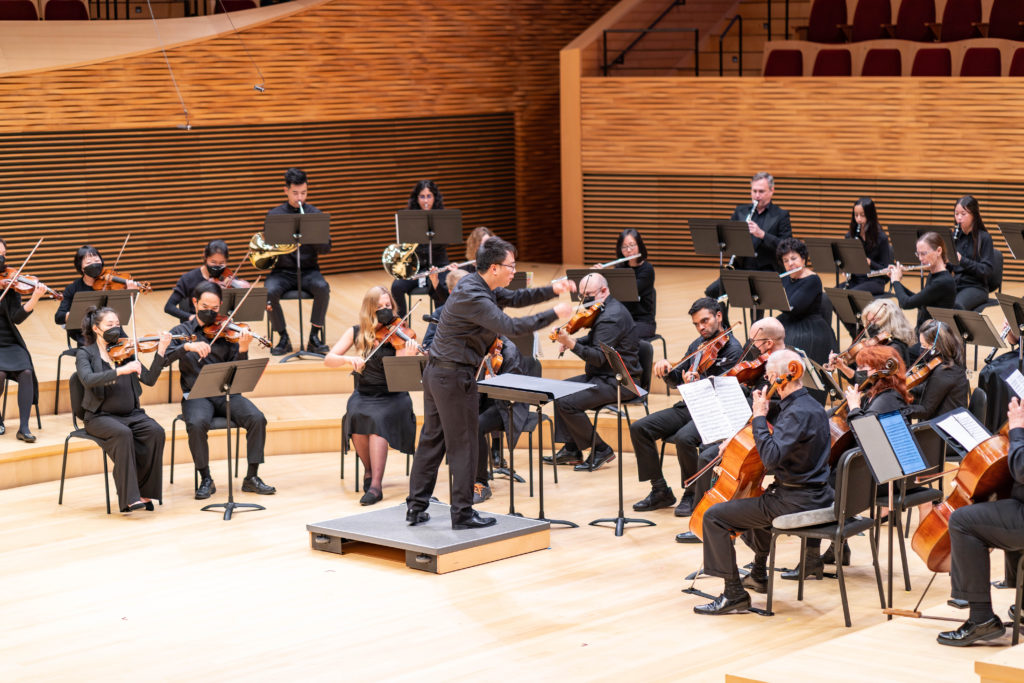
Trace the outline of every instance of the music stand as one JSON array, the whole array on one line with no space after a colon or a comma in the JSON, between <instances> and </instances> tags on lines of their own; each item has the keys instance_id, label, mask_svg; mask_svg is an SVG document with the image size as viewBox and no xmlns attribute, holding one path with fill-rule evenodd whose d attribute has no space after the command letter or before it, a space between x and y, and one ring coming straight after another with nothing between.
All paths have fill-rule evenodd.
<instances>
[{"instance_id":1,"label":"music stand","mask_svg":"<svg viewBox=\"0 0 1024 683\"><path fill-rule=\"evenodd\" d=\"M1024 223L1000 222L998 226L1005 239L1012 256L1016 259L1024 259Z\"/></svg>"},{"instance_id":2,"label":"music stand","mask_svg":"<svg viewBox=\"0 0 1024 683\"><path fill-rule=\"evenodd\" d=\"M967 344L975 345L975 370L977 366L978 346L997 348L1005 348L1006 344L1002 340L989 319L985 315L972 311L926 307L927 312L935 319L947 325Z\"/></svg>"},{"instance_id":3,"label":"music stand","mask_svg":"<svg viewBox=\"0 0 1024 683\"><path fill-rule=\"evenodd\" d=\"M259 287L254 289L242 304L241 308L236 310L236 306L250 289L246 288L228 288L222 289L222 297L220 309L222 313L227 314L234 310L233 319L237 321L256 321L265 319L267 304L267 295L265 287Z\"/></svg>"},{"instance_id":4,"label":"music stand","mask_svg":"<svg viewBox=\"0 0 1024 683\"><path fill-rule=\"evenodd\" d=\"M420 354L412 356L386 356L382 359L388 391L393 393L423 391L422 373L427 361L427 356Z\"/></svg>"},{"instance_id":5,"label":"music stand","mask_svg":"<svg viewBox=\"0 0 1024 683\"><path fill-rule=\"evenodd\" d=\"M842 289L838 288L825 288L824 290L830 301L837 316L842 323L854 326L858 332L863 326L861 321L863 309L873 301L875 297L870 292L859 290Z\"/></svg>"},{"instance_id":6,"label":"music stand","mask_svg":"<svg viewBox=\"0 0 1024 683\"><path fill-rule=\"evenodd\" d=\"M539 452L543 453L543 406L550 402L576 393L583 390L593 388L593 384L550 379L509 373L479 381L477 385L479 391L496 400L509 401L510 421L511 426L511 408L513 401L536 406L538 419L538 444ZM565 520L547 519L544 513L543 461L539 458L539 507L538 520L574 528L579 527L575 523ZM510 478L510 514L516 514L514 510L514 478ZM509 450L509 469L514 472L514 453L510 445ZM507 434L509 442L511 445L511 435Z\"/></svg>"},{"instance_id":7,"label":"music stand","mask_svg":"<svg viewBox=\"0 0 1024 683\"><path fill-rule=\"evenodd\" d=\"M747 257L752 258L756 255L750 235L749 227L745 221L724 220L711 218L689 218L688 222L695 251L698 255L719 256L719 269L726 267L731 268L736 257ZM724 256L726 252L730 254L729 266L724 266Z\"/></svg>"},{"instance_id":8,"label":"music stand","mask_svg":"<svg viewBox=\"0 0 1024 683\"><path fill-rule=\"evenodd\" d=\"M68 321L73 321L73 328L80 328L87 309L92 306L99 308L106 307L114 309L120 321L127 323L131 316L132 306L130 300L131 296L137 293L137 290L105 290L103 291L85 291L77 293L72 301L65 323L65 328Z\"/></svg>"},{"instance_id":9,"label":"music stand","mask_svg":"<svg viewBox=\"0 0 1024 683\"><path fill-rule=\"evenodd\" d=\"M203 366L187 398L191 399L208 398L223 396L226 400L226 423L231 426L231 395L251 392L257 384L264 371L269 359L263 358L209 364ZM244 509L265 510L263 506L250 503L235 503L233 497L233 483L231 463L231 429L225 431L227 443L228 483L228 502L211 504L202 508L203 511L224 508L224 521L230 520L234 509Z\"/></svg>"},{"instance_id":10,"label":"music stand","mask_svg":"<svg viewBox=\"0 0 1024 683\"><path fill-rule=\"evenodd\" d=\"M1016 328L1018 340L1024 337L1024 298L1015 297L997 291L996 297L1002 311L1012 329ZM1018 370L1024 371L1024 344L1018 343Z\"/></svg>"},{"instance_id":11,"label":"music stand","mask_svg":"<svg viewBox=\"0 0 1024 683\"><path fill-rule=\"evenodd\" d=\"M299 313L299 341L298 350L283 357L280 362L284 363L296 358L302 359L304 357L324 359L325 355L307 350L303 348L304 334L302 296L301 251L303 245L317 246L330 243L330 215L326 213L288 213L266 215L264 226L264 237L269 244L296 244L296 286L299 293L298 303Z\"/></svg>"},{"instance_id":12,"label":"music stand","mask_svg":"<svg viewBox=\"0 0 1024 683\"><path fill-rule=\"evenodd\" d=\"M590 274L600 274L606 279L611 296L622 303L639 301L639 297L635 272L632 268L617 268L591 269L566 269L567 278L577 283L577 291L571 294L572 300L576 301L580 299L579 286L582 278Z\"/></svg>"},{"instance_id":13,"label":"music stand","mask_svg":"<svg viewBox=\"0 0 1024 683\"><path fill-rule=\"evenodd\" d=\"M946 260L951 264L959 264L959 258L952 237L951 231L948 227L937 225L919 225L889 225L888 232L892 245L895 259L903 263L912 263L917 261L916 250L916 243L921 236L928 232L935 232L942 238Z\"/></svg>"},{"instance_id":14,"label":"music stand","mask_svg":"<svg viewBox=\"0 0 1024 683\"><path fill-rule=\"evenodd\" d=\"M859 239L851 238L836 239L828 238L806 238L804 241L808 251L810 261L816 272L820 274L828 270L833 270L836 278L836 285L838 288L840 273L851 275L865 275L869 272L862 244Z\"/></svg>"},{"instance_id":15,"label":"music stand","mask_svg":"<svg viewBox=\"0 0 1024 683\"><path fill-rule=\"evenodd\" d=\"M510 290L524 289L528 287L527 271L517 271L513 276L512 280L506 288Z\"/></svg>"},{"instance_id":16,"label":"music stand","mask_svg":"<svg viewBox=\"0 0 1024 683\"><path fill-rule=\"evenodd\" d=\"M428 244L428 262L425 266L421 263L421 268L425 270L434 265L432 249L435 240L440 244L454 244L462 241L462 214L460 209L445 209L429 210L407 209L396 212L395 217L397 243Z\"/></svg>"},{"instance_id":17,"label":"music stand","mask_svg":"<svg viewBox=\"0 0 1024 683\"><path fill-rule=\"evenodd\" d=\"M975 430L979 430L985 434L986 438L992 436L984 425L966 408L958 408L936 417L926 423L961 460L966 456L971 449L952 433L941 423L951 418L959 422L973 425Z\"/></svg>"},{"instance_id":18,"label":"music stand","mask_svg":"<svg viewBox=\"0 0 1024 683\"><path fill-rule=\"evenodd\" d=\"M833 400L841 400L844 396L843 391L830 372L826 370L818 363L809 357L805 355L803 356L805 368L809 363L813 370L813 375L817 378L822 390L828 393Z\"/></svg>"},{"instance_id":19,"label":"music stand","mask_svg":"<svg viewBox=\"0 0 1024 683\"><path fill-rule=\"evenodd\" d=\"M729 304L743 308L789 311L791 307L780 277L778 273L765 271L729 270L721 270L720 275L721 282L728 298Z\"/></svg>"}]
</instances>

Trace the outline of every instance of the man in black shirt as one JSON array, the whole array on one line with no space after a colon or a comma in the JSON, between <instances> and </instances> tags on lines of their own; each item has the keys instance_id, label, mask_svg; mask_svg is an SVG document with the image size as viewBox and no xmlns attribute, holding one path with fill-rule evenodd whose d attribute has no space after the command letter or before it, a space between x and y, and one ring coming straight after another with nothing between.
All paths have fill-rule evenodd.
<instances>
[{"instance_id":1,"label":"man in black shirt","mask_svg":"<svg viewBox=\"0 0 1024 683\"><path fill-rule=\"evenodd\" d=\"M477 253L477 272L463 278L444 305L423 375L424 397L424 420L410 478L407 519L409 525L418 525L429 520L428 508L440 465L446 450L453 479L451 509L452 528L456 530L491 526L496 519L482 517L472 509L473 489L480 445L478 433L479 399L475 378L484 357L498 335L513 337L539 329L571 313L571 304L559 303L551 310L520 318L511 318L500 309L506 306L519 307L539 303L575 289L575 284L566 279L544 288L507 290L515 271L515 247L499 238L490 238Z\"/></svg>"},{"instance_id":2,"label":"man in black shirt","mask_svg":"<svg viewBox=\"0 0 1024 683\"><path fill-rule=\"evenodd\" d=\"M209 468L208 434L213 417L226 417L226 397L188 399L188 396L204 364L248 359L248 349L252 338L248 332L243 332L238 343L232 343L222 336L210 345L201 328L214 322L219 312L222 296L220 286L206 280L198 284L192 293L192 302L197 316L171 329L173 335L197 336L197 341L182 343L176 341L166 355L167 362L179 361L180 383L183 394L182 407L190 449L195 465L201 476L201 482L194 498L201 500L209 498L216 490ZM258 466L263 462L267 420L262 412L245 396L231 395L231 421L246 430L248 471L242 485L242 491L263 494L273 494L277 489L264 483L258 475Z\"/></svg>"},{"instance_id":3,"label":"man in black shirt","mask_svg":"<svg viewBox=\"0 0 1024 683\"><path fill-rule=\"evenodd\" d=\"M332 247L329 239L326 244L310 245L304 244L298 251L278 256L274 268L265 281L272 328L279 336L279 341L271 350L272 355L286 355L292 351L279 298L287 291L299 289L313 294L313 304L310 316L311 328L306 350L324 355L330 350L326 344L324 330L325 318L330 296L330 287L319 271L318 255L328 253ZM308 213L322 213L316 207L306 202L308 181L306 173L296 168L289 168L285 174L285 192L287 201L269 210L266 215ZM296 272L297 258L301 258L302 287L297 287Z\"/></svg>"},{"instance_id":4,"label":"man in black shirt","mask_svg":"<svg viewBox=\"0 0 1024 683\"><path fill-rule=\"evenodd\" d=\"M652 490L646 498L634 504L633 509L637 511L651 511L675 505L676 498L664 478L656 441L671 436L692 423L689 410L681 400L671 407L649 415L631 424L630 433L637 460L639 481L651 481ZM699 335L689 346L683 358L690 357L673 369L665 358L658 361L653 367L654 374L665 379L666 383L673 388L685 382L720 375L729 369L741 358L742 346L729 332L725 344L707 370L702 373L695 372L695 363L701 360L694 355L699 347L722 334L722 313L718 303L713 299L705 297L695 301L688 312ZM696 472L696 449L687 449L694 451L691 458L684 457L683 451L678 452L683 481ZM693 493L683 494L688 500L685 517L693 507Z\"/></svg>"},{"instance_id":5,"label":"man in black shirt","mask_svg":"<svg viewBox=\"0 0 1024 683\"><path fill-rule=\"evenodd\" d=\"M557 336L562 348L573 352L586 362L584 375L572 377L568 380L594 384L594 388L555 401L555 442L564 443L563 447L555 457L568 462L580 462L574 468L579 471L591 471L614 459L614 451L595 433L591 420L585 411L616 402L618 381L601 348L602 343L617 351L634 381L640 382L639 341L632 316L624 306L610 295L607 282L603 275L591 273L580 281L580 296L584 307L603 302L604 306L588 333L580 338L569 337L564 328L558 328ZM593 450L586 461L582 463L582 450L592 444Z\"/></svg>"},{"instance_id":6,"label":"man in black shirt","mask_svg":"<svg viewBox=\"0 0 1024 683\"><path fill-rule=\"evenodd\" d=\"M725 579L725 592L710 603L693 607L696 614L715 615L747 610L752 603L745 587L764 594L767 589L767 562L770 546L770 526L776 517L800 511L826 507L833 502L834 492L828 481L830 446L828 417L823 406L810 396L792 369L803 367L803 361L797 353L787 350L773 353L767 361L766 375L770 381L791 378L777 390L780 396L779 413L772 433L767 424L768 389L754 392L752 428L757 450L768 474L774 475L775 480L761 496L717 503L708 509L703 520L704 572ZM755 552L751 573L741 581L738 573L733 535L738 531Z\"/></svg>"}]
</instances>

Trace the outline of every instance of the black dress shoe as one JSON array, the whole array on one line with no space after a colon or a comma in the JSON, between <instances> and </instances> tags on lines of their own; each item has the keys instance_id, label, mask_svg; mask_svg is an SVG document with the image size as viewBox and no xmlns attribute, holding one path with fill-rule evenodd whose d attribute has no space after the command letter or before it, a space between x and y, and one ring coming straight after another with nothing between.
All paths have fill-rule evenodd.
<instances>
[{"instance_id":1,"label":"black dress shoe","mask_svg":"<svg viewBox=\"0 0 1024 683\"><path fill-rule=\"evenodd\" d=\"M670 507L676 504L676 498L669 487L664 489L652 489L648 496L644 499L636 503L632 506L635 511L650 511Z\"/></svg>"},{"instance_id":2,"label":"black dress shoe","mask_svg":"<svg viewBox=\"0 0 1024 683\"><path fill-rule=\"evenodd\" d=\"M767 571L759 573L753 571L743 578L741 583L744 588L759 594L767 594L768 580Z\"/></svg>"},{"instance_id":3,"label":"black dress shoe","mask_svg":"<svg viewBox=\"0 0 1024 683\"><path fill-rule=\"evenodd\" d=\"M821 555L821 560L824 564L831 565L835 565L835 556L834 549L831 544L828 549ZM844 541L843 552L843 566L850 566L851 562L851 551L848 542Z\"/></svg>"},{"instance_id":4,"label":"black dress shoe","mask_svg":"<svg viewBox=\"0 0 1024 683\"><path fill-rule=\"evenodd\" d=\"M946 601L948 606L958 609L969 609L969 603L967 600L952 598Z\"/></svg>"},{"instance_id":5,"label":"black dress shoe","mask_svg":"<svg viewBox=\"0 0 1024 683\"><path fill-rule=\"evenodd\" d=\"M605 464L614 460L616 456L614 452L611 448L606 446L605 449L598 450L582 463L574 467L574 471L595 471Z\"/></svg>"},{"instance_id":6,"label":"black dress shoe","mask_svg":"<svg viewBox=\"0 0 1024 683\"><path fill-rule=\"evenodd\" d=\"M135 511L145 509L146 504L141 501L136 501L138 502L133 503L127 507L121 510L122 513L127 513Z\"/></svg>"},{"instance_id":7,"label":"black dress shoe","mask_svg":"<svg viewBox=\"0 0 1024 683\"><path fill-rule=\"evenodd\" d=\"M692 515L695 505L693 495L683 495L680 499L679 503L676 507L674 513L675 517L688 517Z\"/></svg>"},{"instance_id":8,"label":"black dress shoe","mask_svg":"<svg viewBox=\"0 0 1024 683\"><path fill-rule=\"evenodd\" d=\"M313 326L310 333L307 343L306 350L312 352L326 355L330 349L326 344L324 338L324 332L323 327L317 327Z\"/></svg>"},{"instance_id":9,"label":"black dress shoe","mask_svg":"<svg viewBox=\"0 0 1024 683\"><path fill-rule=\"evenodd\" d=\"M978 624L967 619L958 629L940 633L936 639L939 644L958 647L968 646L979 641L996 639L1005 635L1006 628L1001 620L996 616Z\"/></svg>"},{"instance_id":10,"label":"black dress shoe","mask_svg":"<svg viewBox=\"0 0 1024 683\"><path fill-rule=\"evenodd\" d=\"M36 436L28 432L23 432L19 430L16 434L17 439L23 441L27 443L33 443L37 440Z\"/></svg>"},{"instance_id":11,"label":"black dress shoe","mask_svg":"<svg viewBox=\"0 0 1024 683\"><path fill-rule=\"evenodd\" d=\"M271 349L271 355L278 356L286 355L292 351L292 347L287 333L285 332L280 334L278 343Z\"/></svg>"},{"instance_id":12,"label":"black dress shoe","mask_svg":"<svg viewBox=\"0 0 1024 683\"><path fill-rule=\"evenodd\" d=\"M693 609L696 614L707 615L720 615L735 612L743 612L748 610L751 605L751 599L749 593L744 591L741 597L729 598L724 594L721 595L712 602L702 605L697 605Z\"/></svg>"},{"instance_id":13,"label":"black dress shoe","mask_svg":"<svg viewBox=\"0 0 1024 683\"><path fill-rule=\"evenodd\" d=\"M482 517L477 511L473 511L472 515L457 521L453 520L452 525L452 530L458 530L483 528L495 525L497 522L496 518L490 517Z\"/></svg>"},{"instance_id":14,"label":"black dress shoe","mask_svg":"<svg viewBox=\"0 0 1024 683\"><path fill-rule=\"evenodd\" d=\"M1000 579L1002 580L993 581L992 586L997 589L1003 589L1014 588L1015 586L1006 582L1005 579Z\"/></svg>"},{"instance_id":15,"label":"black dress shoe","mask_svg":"<svg viewBox=\"0 0 1024 683\"><path fill-rule=\"evenodd\" d=\"M679 543L691 544L698 543L702 542L700 538L692 532L688 531L676 535L675 540Z\"/></svg>"},{"instance_id":16,"label":"black dress shoe","mask_svg":"<svg viewBox=\"0 0 1024 683\"><path fill-rule=\"evenodd\" d=\"M563 447L556 453L554 462L560 465L573 465L581 463L583 459L582 454L579 450L571 449ZM547 464L551 464L552 460L551 456L543 456L543 461Z\"/></svg>"},{"instance_id":17,"label":"black dress shoe","mask_svg":"<svg viewBox=\"0 0 1024 683\"><path fill-rule=\"evenodd\" d=\"M6 433L6 428L3 422L4 421L0 421L0 435L2 435Z\"/></svg>"},{"instance_id":18,"label":"black dress shoe","mask_svg":"<svg viewBox=\"0 0 1024 683\"><path fill-rule=\"evenodd\" d=\"M381 490L374 488L368 488L359 501L361 505L365 506L372 505L382 500L383 496Z\"/></svg>"},{"instance_id":19,"label":"black dress shoe","mask_svg":"<svg viewBox=\"0 0 1024 683\"><path fill-rule=\"evenodd\" d=\"M425 523L431 518L428 512L424 510L418 510L408 509L406 516L406 521L410 526L414 526Z\"/></svg>"},{"instance_id":20,"label":"black dress shoe","mask_svg":"<svg viewBox=\"0 0 1024 683\"><path fill-rule=\"evenodd\" d=\"M145 510L150 511L154 511L155 509L154 503L152 501L148 501L144 503L145 509Z\"/></svg>"},{"instance_id":21,"label":"black dress shoe","mask_svg":"<svg viewBox=\"0 0 1024 683\"><path fill-rule=\"evenodd\" d=\"M820 556L816 552L812 555L806 555L803 564L805 580L812 579L822 580L824 575L824 564ZM798 567L781 573L781 577L786 580L800 580L800 567Z\"/></svg>"},{"instance_id":22,"label":"black dress shoe","mask_svg":"<svg viewBox=\"0 0 1024 683\"><path fill-rule=\"evenodd\" d=\"M243 492L249 492L264 495L274 494L277 491L275 487L266 484L256 475L243 479L242 487L241 488Z\"/></svg>"},{"instance_id":23,"label":"black dress shoe","mask_svg":"<svg viewBox=\"0 0 1024 683\"><path fill-rule=\"evenodd\" d=\"M216 492L216 488L211 477L203 477L203 478L195 494L195 500L204 500L210 498L211 495Z\"/></svg>"},{"instance_id":24,"label":"black dress shoe","mask_svg":"<svg viewBox=\"0 0 1024 683\"><path fill-rule=\"evenodd\" d=\"M1011 621L1016 619L1016 606L1011 604L1008 610L1008 614Z\"/></svg>"}]
</instances>

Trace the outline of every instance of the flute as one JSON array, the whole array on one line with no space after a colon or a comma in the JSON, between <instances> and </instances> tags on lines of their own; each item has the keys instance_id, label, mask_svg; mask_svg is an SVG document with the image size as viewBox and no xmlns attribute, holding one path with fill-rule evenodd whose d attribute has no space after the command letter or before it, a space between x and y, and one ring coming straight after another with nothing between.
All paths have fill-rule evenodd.
<instances>
[{"instance_id":1,"label":"flute","mask_svg":"<svg viewBox=\"0 0 1024 683\"><path fill-rule=\"evenodd\" d=\"M872 271L867 273L866 277L874 277L889 276L889 267L883 269ZM921 264L917 265L905 266L901 266L905 272L921 271L926 269L928 267Z\"/></svg>"}]
</instances>

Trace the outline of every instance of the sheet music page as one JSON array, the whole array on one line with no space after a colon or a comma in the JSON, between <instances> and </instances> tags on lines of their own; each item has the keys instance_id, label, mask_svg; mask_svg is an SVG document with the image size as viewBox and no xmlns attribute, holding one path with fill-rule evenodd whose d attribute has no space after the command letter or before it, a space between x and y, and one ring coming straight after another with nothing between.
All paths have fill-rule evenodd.
<instances>
[{"instance_id":1,"label":"sheet music page","mask_svg":"<svg viewBox=\"0 0 1024 683\"><path fill-rule=\"evenodd\" d=\"M971 450L991 435L968 414L964 413L955 413L935 423L967 451Z\"/></svg>"},{"instance_id":2,"label":"sheet music page","mask_svg":"<svg viewBox=\"0 0 1024 683\"><path fill-rule=\"evenodd\" d=\"M751 408L737 378L733 377L714 377L710 378L715 390L716 394L728 421L733 435L744 427L753 415Z\"/></svg>"},{"instance_id":3,"label":"sheet music page","mask_svg":"<svg viewBox=\"0 0 1024 683\"><path fill-rule=\"evenodd\" d=\"M684 400L697 427L703 442L707 444L731 437L739 430L732 428L732 424L722 405L710 379L705 379L698 381L679 385L678 389Z\"/></svg>"},{"instance_id":4,"label":"sheet music page","mask_svg":"<svg viewBox=\"0 0 1024 683\"><path fill-rule=\"evenodd\" d=\"M1024 377L1019 370L1014 370L1010 375L1004 378L1004 379L1014 392L1019 398L1024 398Z\"/></svg>"}]
</instances>

